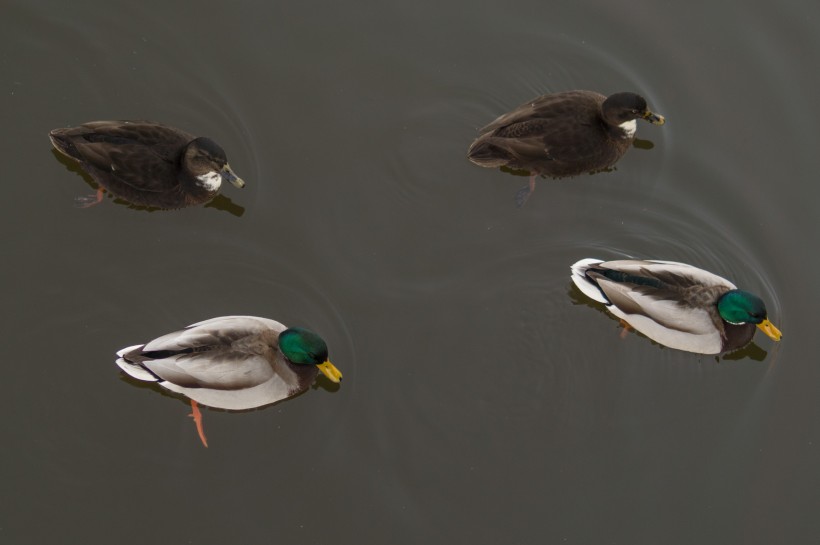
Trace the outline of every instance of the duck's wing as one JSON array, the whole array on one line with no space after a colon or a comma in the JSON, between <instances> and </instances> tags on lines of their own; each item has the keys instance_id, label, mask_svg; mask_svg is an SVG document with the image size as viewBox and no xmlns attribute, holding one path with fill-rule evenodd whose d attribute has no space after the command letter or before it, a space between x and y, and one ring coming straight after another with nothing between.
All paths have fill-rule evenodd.
<instances>
[{"instance_id":1,"label":"duck's wing","mask_svg":"<svg viewBox=\"0 0 820 545\"><path fill-rule=\"evenodd\" d=\"M245 331L251 333L259 333L268 330L273 330L279 332L284 331L288 327L278 321L262 317L242 315L231 315L208 319L187 326L185 330L196 329L206 331L219 331L228 329L234 331Z\"/></svg>"},{"instance_id":2,"label":"duck's wing","mask_svg":"<svg viewBox=\"0 0 820 545\"><path fill-rule=\"evenodd\" d=\"M153 192L165 192L176 187L180 153L194 137L180 130L149 122L98 121L67 129L58 129L51 132L52 141L59 150L90 167L87 171L97 183L107 187L112 186L111 179L140 191Z\"/></svg>"},{"instance_id":3,"label":"duck's wing","mask_svg":"<svg viewBox=\"0 0 820 545\"><path fill-rule=\"evenodd\" d=\"M145 379L132 372L135 365L163 386L209 406L234 410L253 408L287 398L304 389L309 378L315 378L316 370L310 367L313 377L305 377L294 372L275 349L278 335L286 327L275 320L246 316L227 316L204 321L155 339L145 345L119 351L118 365L136 378Z\"/></svg>"},{"instance_id":4,"label":"duck's wing","mask_svg":"<svg viewBox=\"0 0 820 545\"><path fill-rule=\"evenodd\" d=\"M718 353L722 351L724 335L722 324L713 305L721 293L735 287L730 282L714 274L683 263L664 261L652 261L622 260L591 264L584 273L606 299L607 308L613 314L623 319L643 334L661 344L683 350L701 353Z\"/></svg>"},{"instance_id":5,"label":"duck's wing","mask_svg":"<svg viewBox=\"0 0 820 545\"><path fill-rule=\"evenodd\" d=\"M145 350L178 350L190 347L213 347L226 346L241 338L251 338L270 333L277 335L286 329L286 326L277 321L265 318L252 316L222 316L191 324L182 330L165 335L151 341L145 345Z\"/></svg>"},{"instance_id":6,"label":"duck's wing","mask_svg":"<svg viewBox=\"0 0 820 545\"><path fill-rule=\"evenodd\" d=\"M495 154L502 150L501 155L508 158L509 164L532 168L539 172L552 173L563 176L565 172L578 170L577 164L582 163L598 164L602 162L600 158L603 138L597 133L584 137L567 131L567 126L552 123L542 120L531 120L508 127L500 134L496 134L482 138L472 150L472 157L479 155L482 150L491 150ZM607 157L603 164L610 163Z\"/></svg>"}]
</instances>

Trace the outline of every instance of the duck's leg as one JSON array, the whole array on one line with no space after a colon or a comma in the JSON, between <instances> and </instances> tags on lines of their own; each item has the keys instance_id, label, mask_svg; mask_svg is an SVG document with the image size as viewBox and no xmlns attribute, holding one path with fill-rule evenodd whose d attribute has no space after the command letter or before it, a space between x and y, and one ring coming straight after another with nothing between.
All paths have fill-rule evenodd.
<instances>
[{"instance_id":1,"label":"duck's leg","mask_svg":"<svg viewBox=\"0 0 820 545\"><path fill-rule=\"evenodd\" d=\"M516 194L515 199L517 207L522 207L526 202L529 197L535 189L535 184L538 173L533 172L530 177L528 185L520 189Z\"/></svg>"},{"instance_id":2,"label":"duck's leg","mask_svg":"<svg viewBox=\"0 0 820 545\"><path fill-rule=\"evenodd\" d=\"M621 325L623 329L620 333L620 338L623 339L627 336L629 332L632 328L632 326L624 320L620 318L620 325Z\"/></svg>"},{"instance_id":3,"label":"duck's leg","mask_svg":"<svg viewBox=\"0 0 820 545\"><path fill-rule=\"evenodd\" d=\"M203 444L207 448L208 446L206 436L205 437L202 421L202 415L199 409L196 401L192 400L191 401L192 412L189 416L193 418L195 422L199 436Z\"/></svg>"},{"instance_id":4,"label":"duck's leg","mask_svg":"<svg viewBox=\"0 0 820 545\"><path fill-rule=\"evenodd\" d=\"M99 187L94 195L88 195L75 198L75 206L82 208L87 208L99 204L103 199L104 193L104 189L101 187Z\"/></svg>"}]
</instances>

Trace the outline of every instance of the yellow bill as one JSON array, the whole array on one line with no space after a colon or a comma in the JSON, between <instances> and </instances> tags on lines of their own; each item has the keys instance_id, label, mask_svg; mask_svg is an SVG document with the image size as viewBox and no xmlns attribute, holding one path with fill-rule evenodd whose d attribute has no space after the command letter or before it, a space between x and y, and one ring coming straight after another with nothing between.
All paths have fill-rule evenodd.
<instances>
[{"instance_id":1,"label":"yellow bill","mask_svg":"<svg viewBox=\"0 0 820 545\"><path fill-rule=\"evenodd\" d=\"M775 341L780 341L782 334L779 329L772 324L767 318L760 323L756 326L762 331L769 337Z\"/></svg>"},{"instance_id":2,"label":"yellow bill","mask_svg":"<svg viewBox=\"0 0 820 545\"><path fill-rule=\"evenodd\" d=\"M318 365L319 370L330 380L335 383L339 383L342 378L342 373L328 360Z\"/></svg>"},{"instance_id":3,"label":"yellow bill","mask_svg":"<svg viewBox=\"0 0 820 545\"><path fill-rule=\"evenodd\" d=\"M642 117L647 121L653 124L659 125L663 125L665 122L665 118L661 115L650 111L646 111Z\"/></svg>"}]
</instances>

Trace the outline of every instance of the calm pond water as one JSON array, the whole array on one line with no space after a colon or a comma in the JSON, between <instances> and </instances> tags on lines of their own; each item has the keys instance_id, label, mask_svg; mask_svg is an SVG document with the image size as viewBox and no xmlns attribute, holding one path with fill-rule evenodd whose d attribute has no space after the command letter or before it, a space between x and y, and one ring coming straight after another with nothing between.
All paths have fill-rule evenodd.
<instances>
[{"instance_id":1,"label":"calm pond water","mask_svg":"<svg viewBox=\"0 0 820 545\"><path fill-rule=\"evenodd\" d=\"M300 3L40 2L5 0L0 17L4 169L4 285L0 543L68 543L497 544L562 543L641 544L816 543L820 541L820 431L818 335L811 332L819 299L817 242L820 3L796 0L716 3L583 0L564 4L530 0ZM345 379L338 389L323 381L300 397L259 410L239 413L204 409L210 449L200 446L184 400L124 377L114 363L115 350L207 318L232 314L260 315L320 331ZM620 339L618 322L583 300L569 281L569 266L580 258L625 256L680 260L711 270L762 296L784 338L777 346L759 332L753 345L723 359L661 348L634 332ZM544 180L521 210L512 200L527 178L472 165L464 155L478 128L501 113L541 93L578 88L642 93L668 124L638 126L641 148L631 150L614 171L559 182ZM219 141L247 188L226 187L216 206L147 213L110 200L90 209L74 208L74 198L92 191L74 166L54 156L47 131L96 119L141 119L161 121Z\"/></svg>"}]
</instances>

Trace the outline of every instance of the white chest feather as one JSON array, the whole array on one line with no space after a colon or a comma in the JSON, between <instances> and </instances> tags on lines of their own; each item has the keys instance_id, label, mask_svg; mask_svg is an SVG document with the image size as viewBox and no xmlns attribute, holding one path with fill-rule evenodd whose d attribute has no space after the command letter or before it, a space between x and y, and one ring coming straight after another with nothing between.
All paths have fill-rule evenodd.
<instances>
[{"instance_id":1,"label":"white chest feather","mask_svg":"<svg viewBox=\"0 0 820 545\"><path fill-rule=\"evenodd\" d=\"M625 133L626 137L631 138L636 134L637 123L634 119L620 124L619 126Z\"/></svg>"},{"instance_id":2,"label":"white chest feather","mask_svg":"<svg viewBox=\"0 0 820 545\"><path fill-rule=\"evenodd\" d=\"M196 177L200 186L209 191L216 191L221 187L222 178L219 172L211 171L207 173L197 176Z\"/></svg>"}]
</instances>

